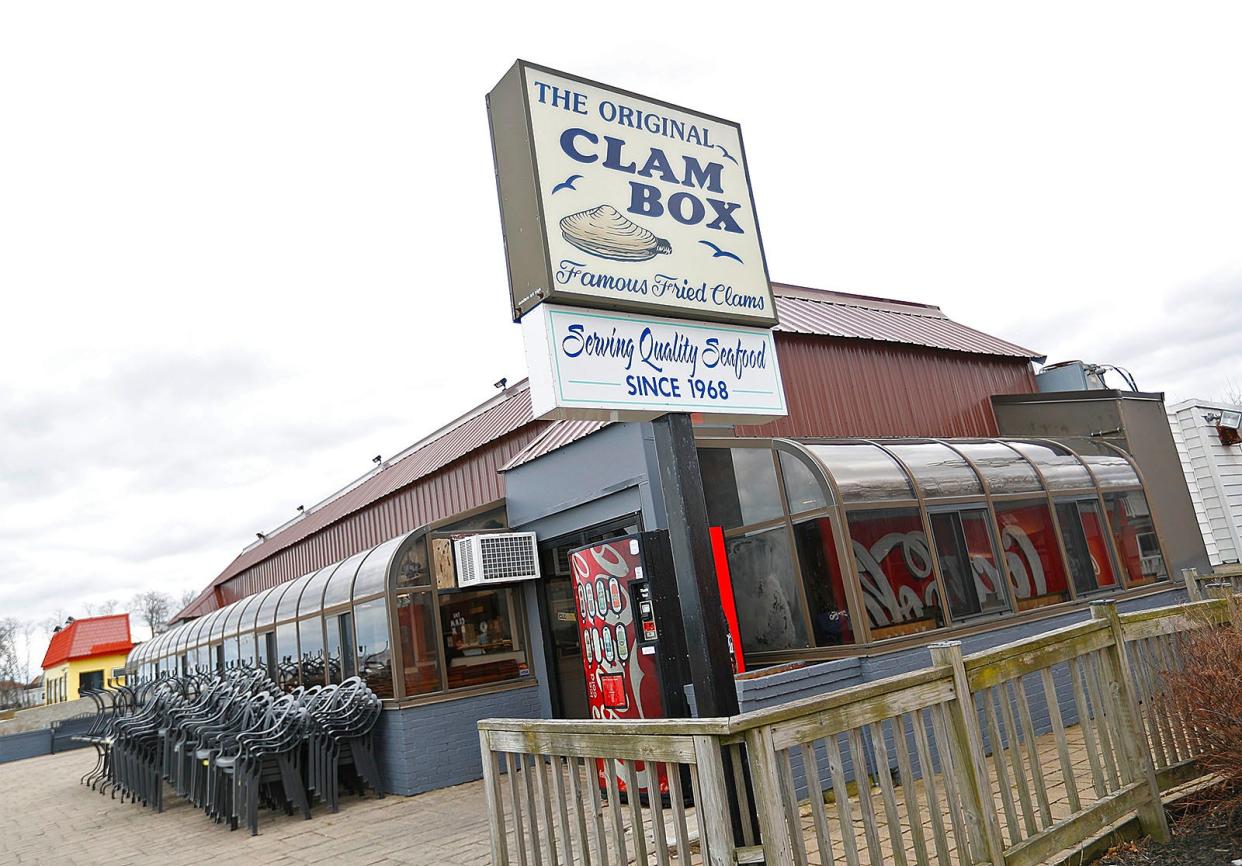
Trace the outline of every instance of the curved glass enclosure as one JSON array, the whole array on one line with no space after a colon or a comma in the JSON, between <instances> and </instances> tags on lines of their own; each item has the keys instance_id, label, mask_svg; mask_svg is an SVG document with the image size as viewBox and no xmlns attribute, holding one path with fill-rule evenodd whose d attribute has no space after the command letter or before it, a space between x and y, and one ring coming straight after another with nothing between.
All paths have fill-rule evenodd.
<instances>
[{"instance_id":1,"label":"curved glass enclosure","mask_svg":"<svg viewBox=\"0 0 1242 866\"><path fill-rule=\"evenodd\" d=\"M527 655L526 620L520 593L512 584L457 590L451 573L434 580L427 554L433 546L450 544L450 535L425 528L401 535L336 563L258 593L175 628L134 649L127 665L141 677L190 671L215 671L237 667L262 667L283 689L337 682L360 675L380 698L399 700L509 688L531 682Z\"/></svg>"},{"instance_id":2,"label":"curved glass enclosure","mask_svg":"<svg viewBox=\"0 0 1242 866\"><path fill-rule=\"evenodd\" d=\"M1097 440L989 439L816 440L706 439L699 441L700 464L711 523L723 537L744 652L760 661L822 656L821 649L892 640L1093 597L1167 578L1167 569L1139 473L1125 452Z\"/></svg>"}]
</instances>

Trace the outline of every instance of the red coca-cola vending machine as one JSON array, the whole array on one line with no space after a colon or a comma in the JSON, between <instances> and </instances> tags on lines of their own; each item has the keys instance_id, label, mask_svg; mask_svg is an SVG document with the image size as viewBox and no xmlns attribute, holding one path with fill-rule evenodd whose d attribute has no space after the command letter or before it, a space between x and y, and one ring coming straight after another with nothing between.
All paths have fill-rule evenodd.
<instances>
[{"instance_id":1,"label":"red coca-cola vending machine","mask_svg":"<svg viewBox=\"0 0 1242 866\"><path fill-rule=\"evenodd\" d=\"M570 553L589 709L594 719L678 718L689 715L685 693L686 654L667 531L638 533L578 548ZM642 790L650 789L644 767L639 767ZM668 793L667 779L661 771L658 791ZM603 762L598 762L601 786L606 784Z\"/></svg>"}]
</instances>

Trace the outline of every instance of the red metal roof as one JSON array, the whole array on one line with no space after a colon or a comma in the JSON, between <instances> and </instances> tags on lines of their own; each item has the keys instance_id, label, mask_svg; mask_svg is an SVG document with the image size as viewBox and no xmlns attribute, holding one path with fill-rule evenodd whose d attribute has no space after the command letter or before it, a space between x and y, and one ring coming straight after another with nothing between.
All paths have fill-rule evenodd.
<instances>
[{"instance_id":1,"label":"red metal roof","mask_svg":"<svg viewBox=\"0 0 1242 866\"><path fill-rule=\"evenodd\" d=\"M773 283L779 321L776 330L782 332L892 342L967 353L1017 357L1042 361L1040 354L959 323L947 317L938 307L917 303L882 299Z\"/></svg>"},{"instance_id":2,"label":"red metal roof","mask_svg":"<svg viewBox=\"0 0 1242 866\"><path fill-rule=\"evenodd\" d=\"M590 421L574 420L554 422L533 441L502 468L502 472L513 469L594 433L611 423L606 421Z\"/></svg>"},{"instance_id":3,"label":"red metal roof","mask_svg":"<svg viewBox=\"0 0 1242 866\"><path fill-rule=\"evenodd\" d=\"M436 472L481 447L533 422L527 381L523 380L412 446L372 472L309 509L305 513L248 547L197 597L172 619L176 620L195 608L214 588L248 569L394 492Z\"/></svg>"},{"instance_id":4,"label":"red metal roof","mask_svg":"<svg viewBox=\"0 0 1242 866\"><path fill-rule=\"evenodd\" d=\"M41 666L44 670L68 660L118 653L128 653L134 645L130 634L129 614L120 614L78 619L53 635Z\"/></svg>"}]
</instances>

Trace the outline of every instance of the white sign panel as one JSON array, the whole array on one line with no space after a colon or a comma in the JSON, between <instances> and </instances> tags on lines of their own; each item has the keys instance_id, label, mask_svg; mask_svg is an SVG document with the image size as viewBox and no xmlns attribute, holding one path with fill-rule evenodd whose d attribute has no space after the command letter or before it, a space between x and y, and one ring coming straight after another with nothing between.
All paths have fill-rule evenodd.
<instances>
[{"instance_id":1,"label":"white sign panel","mask_svg":"<svg viewBox=\"0 0 1242 866\"><path fill-rule=\"evenodd\" d=\"M489 95L515 311L521 314L543 301L750 325L773 325L777 321L750 186L740 128L737 124L521 62ZM524 118L504 124L506 101L521 99ZM523 119L529 128L518 147L514 129ZM538 208L540 223L532 222L531 204ZM513 182L527 167L533 176ZM536 194L528 203L523 197L532 186Z\"/></svg>"},{"instance_id":2,"label":"white sign panel","mask_svg":"<svg viewBox=\"0 0 1242 866\"><path fill-rule=\"evenodd\" d=\"M640 420L671 412L706 413L715 420L757 423L787 414L773 333L767 329L712 324L543 304L528 313L522 320L530 377L530 389L534 413L539 418L613 420Z\"/></svg>"}]
</instances>

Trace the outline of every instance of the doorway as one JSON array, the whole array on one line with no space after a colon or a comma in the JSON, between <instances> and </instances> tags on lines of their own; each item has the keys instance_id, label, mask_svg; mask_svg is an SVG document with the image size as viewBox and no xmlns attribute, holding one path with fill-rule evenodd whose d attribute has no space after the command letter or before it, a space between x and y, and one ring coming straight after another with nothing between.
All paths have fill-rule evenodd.
<instances>
[{"instance_id":1,"label":"doorway","mask_svg":"<svg viewBox=\"0 0 1242 866\"><path fill-rule=\"evenodd\" d=\"M540 606L545 636L544 644L549 674L553 715L558 718L577 719L589 718L589 714L576 608L569 561L569 552L578 547L632 534L641 531L641 518L637 513L539 543L542 578L540 582Z\"/></svg>"}]
</instances>

